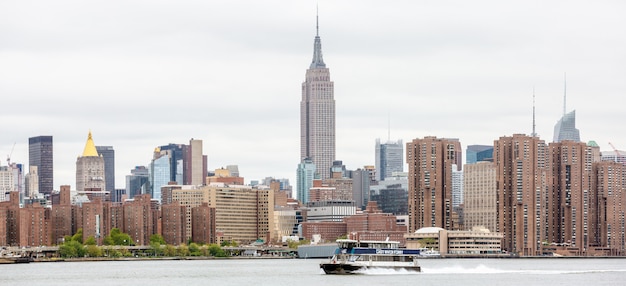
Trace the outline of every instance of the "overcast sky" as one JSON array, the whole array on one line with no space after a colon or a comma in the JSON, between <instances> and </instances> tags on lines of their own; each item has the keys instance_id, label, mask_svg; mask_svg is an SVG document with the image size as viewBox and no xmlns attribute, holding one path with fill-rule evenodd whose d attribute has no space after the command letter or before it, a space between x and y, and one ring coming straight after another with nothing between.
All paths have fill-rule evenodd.
<instances>
[{"instance_id":1,"label":"overcast sky","mask_svg":"<svg viewBox=\"0 0 626 286\"><path fill-rule=\"evenodd\" d=\"M537 133L547 142L552 142L554 125L563 113L564 73L567 73L567 111L575 110L582 141L595 140L605 152L611 150L608 142L626 151L626 135L624 131L626 83L626 1L212 1L50 1L0 0L0 153L3 163L15 143L11 161L28 165L28 137L52 134L54 142L55 189L64 184L75 186L76 157L82 153L89 129L97 145L113 146L116 154L116 187L125 188L125 177L135 165L149 165L154 147L171 143L187 143L191 138L202 139L210 170L236 164L247 182L267 177L288 178L293 186L299 158L299 113L302 81L312 58L317 4L324 59L335 85L337 156L350 170L374 164L375 138L407 141L428 136L459 138L464 150L468 144L491 144L501 136L532 132L532 96L535 89Z\"/></svg>"}]
</instances>

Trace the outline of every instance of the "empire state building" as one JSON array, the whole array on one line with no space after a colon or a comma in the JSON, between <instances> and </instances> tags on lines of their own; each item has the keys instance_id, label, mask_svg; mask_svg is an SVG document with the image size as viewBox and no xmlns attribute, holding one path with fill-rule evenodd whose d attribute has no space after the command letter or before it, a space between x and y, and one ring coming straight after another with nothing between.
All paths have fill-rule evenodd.
<instances>
[{"instance_id":1,"label":"empire state building","mask_svg":"<svg viewBox=\"0 0 626 286\"><path fill-rule=\"evenodd\" d=\"M301 160L308 158L315 164L317 173L322 180L330 177L330 168L335 157L335 113L334 84L330 79L330 73L323 60L321 46L321 40L319 36L319 26L316 25L317 32L315 37L313 58L309 68L306 72L305 80L302 84L301 115Z\"/></svg>"}]
</instances>

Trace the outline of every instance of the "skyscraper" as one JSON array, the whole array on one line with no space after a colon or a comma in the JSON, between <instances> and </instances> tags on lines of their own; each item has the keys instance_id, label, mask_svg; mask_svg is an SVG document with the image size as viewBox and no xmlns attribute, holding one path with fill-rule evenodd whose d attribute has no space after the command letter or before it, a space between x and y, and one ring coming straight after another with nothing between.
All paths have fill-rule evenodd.
<instances>
[{"instance_id":1,"label":"skyscraper","mask_svg":"<svg viewBox=\"0 0 626 286\"><path fill-rule=\"evenodd\" d=\"M82 156L77 158L76 167L76 190L80 192L88 190L93 191L105 191L105 167L104 158L98 154L97 150L93 141L91 132L89 132L86 144Z\"/></svg>"},{"instance_id":2,"label":"skyscraper","mask_svg":"<svg viewBox=\"0 0 626 286\"><path fill-rule=\"evenodd\" d=\"M306 158L310 158L316 166L316 170L322 180L330 177L330 168L335 158L335 113L334 84L330 79L330 73L323 60L321 46L321 40L319 36L319 26L316 24L317 32L314 42L314 52L312 61L309 68L306 72L305 80L302 84L302 98L300 106L301 114L301 150L300 161Z\"/></svg>"},{"instance_id":3,"label":"skyscraper","mask_svg":"<svg viewBox=\"0 0 626 286\"><path fill-rule=\"evenodd\" d=\"M403 172L403 167L404 163L403 156L403 150L402 140L394 141L389 141L386 143L380 143L380 139L377 139L376 142L375 154L376 180L378 181L382 181L386 178L392 176L392 172Z\"/></svg>"},{"instance_id":4,"label":"skyscraper","mask_svg":"<svg viewBox=\"0 0 626 286\"><path fill-rule=\"evenodd\" d=\"M115 189L115 152L112 146L96 146L96 149L99 155L103 157L105 166L105 191L113 192Z\"/></svg>"},{"instance_id":5,"label":"skyscraper","mask_svg":"<svg viewBox=\"0 0 626 286\"><path fill-rule=\"evenodd\" d=\"M563 117L559 120L555 126L554 131L554 135L553 142L560 142L566 140L574 141L576 142L580 142L580 137L579 130L575 126L575 110L571 112L563 115Z\"/></svg>"},{"instance_id":6,"label":"skyscraper","mask_svg":"<svg viewBox=\"0 0 626 286\"><path fill-rule=\"evenodd\" d=\"M498 221L496 231L504 235L502 246L503 250L521 255L537 255L541 242L542 225L541 204L546 199L541 196L546 194L547 176L546 172L547 150L545 142L537 137L533 137L515 133L512 137L501 137L494 142L494 162L496 170L497 198L497 209Z\"/></svg>"},{"instance_id":7,"label":"skyscraper","mask_svg":"<svg viewBox=\"0 0 626 286\"><path fill-rule=\"evenodd\" d=\"M37 166L39 178L38 179L39 185L38 192L45 194L50 194L53 189L53 140L52 136L38 136L29 138L29 166Z\"/></svg>"},{"instance_id":8,"label":"skyscraper","mask_svg":"<svg viewBox=\"0 0 626 286\"><path fill-rule=\"evenodd\" d=\"M408 205L409 215L409 233L424 227L439 227L450 230L454 228L452 202L452 169L457 169L455 165L458 161L461 153L459 139L450 139L431 137L426 137L422 139L415 139L407 143L407 158L409 177L408 181L409 187L408 193L409 201Z\"/></svg>"},{"instance_id":9,"label":"skyscraper","mask_svg":"<svg viewBox=\"0 0 626 286\"><path fill-rule=\"evenodd\" d=\"M313 188L313 180L315 179L316 167L311 159L306 158L303 159L301 164L298 165L297 174L297 198L302 204L306 204L309 200L309 191L312 186Z\"/></svg>"}]
</instances>

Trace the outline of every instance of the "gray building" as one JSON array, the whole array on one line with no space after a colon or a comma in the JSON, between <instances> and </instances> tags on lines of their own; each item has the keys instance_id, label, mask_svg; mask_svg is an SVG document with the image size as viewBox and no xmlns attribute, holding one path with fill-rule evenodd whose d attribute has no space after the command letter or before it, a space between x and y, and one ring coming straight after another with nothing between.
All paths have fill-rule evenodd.
<instances>
[{"instance_id":1,"label":"gray building","mask_svg":"<svg viewBox=\"0 0 626 286\"><path fill-rule=\"evenodd\" d=\"M149 181L150 173L148 168L144 166L137 166L131 170L131 175L126 175L126 192L125 192L128 196L128 198L134 198L136 195L149 193L151 189L149 185Z\"/></svg>"},{"instance_id":2,"label":"gray building","mask_svg":"<svg viewBox=\"0 0 626 286\"><path fill-rule=\"evenodd\" d=\"M389 141L386 143L381 143L379 138L376 141L375 155L376 181L382 181L386 178L392 175L393 172L403 172L404 158L403 153L403 149L404 151L402 140L394 141Z\"/></svg>"},{"instance_id":3,"label":"gray building","mask_svg":"<svg viewBox=\"0 0 626 286\"><path fill-rule=\"evenodd\" d=\"M44 194L50 194L54 188L53 175L53 136L38 136L29 138L29 166L37 166L38 174L38 192Z\"/></svg>"},{"instance_id":4,"label":"gray building","mask_svg":"<svg viewBox=\"0 0 626 286\"><path fill-rule=\"evenodd\" d=\"M353 199L355 202L357 207L364 210L369 200L370 196L370 171L366 169L358 169L351 172L351 177L353 181Z\"/></svg>"},{"instance_id":5,"label":"gray building","mask_svg":"<svg viewBox=\"0 0 626 286\"><path fill-rule=\"evenodd\" d=\"M563 116L556 124L554 130L554 135L553 142L560 142L566 140L574 141L576 142L580 142L580 137L579 130L575 126L575 122L576 118L575 114L575 110L571 112L563 115Z\"/></svg>"},{"instance_id":6,"label":"gray building","mask_svg":"<svg viewBox=\"0 0 626 286\"><path fill-rule=\"evenodd\" d=\"M330 73L323 60L321 46L321 40L319 36L319 28L317 33L314 42L314 52L312 61L309 68L306 72L305 80L302 84L302 96L300 105L301 133L300 137L301 141L300 160L308 158L315 164L317 172L322 180L330 177L330 168L335 158L335 113L334 84L330 79Z\"/></svg>"},{"instance_id":7,"label":"gray building","mask_svg":"<svg viewBox=\"0 0 626 286\"><path fill-rule=\"evenodd\" d=\"M98 153L104 160L105 184L105 191L113 192L115 189L115 154L114 150L112 146L95 146Z\"/></svg>"}]
</instances>

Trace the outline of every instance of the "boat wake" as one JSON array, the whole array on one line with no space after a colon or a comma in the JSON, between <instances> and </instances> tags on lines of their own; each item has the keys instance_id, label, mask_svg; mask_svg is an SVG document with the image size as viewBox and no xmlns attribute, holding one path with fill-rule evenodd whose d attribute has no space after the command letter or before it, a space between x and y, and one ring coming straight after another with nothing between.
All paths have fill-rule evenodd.
<instances>
[{"instance_id":1,"label":"boat wake","mask_svg":"<svg viewBox=\"0 0 626 286\"><path fill-rule=\"evenodd\" d=\"M446 267L438 268L422 267L422 274L514 274L549 275L574 274L602 273L617 272L626 272L626 270L618 269L598 269L582 270L560 269L545 270L533 269L501 269L490 267L480 264L475 267L470 267L470 268L459 266Z\"/></svg>"},{"instance_id":2,"label":"boat wake","mask_svg":"<svg viewBox=\"0 0 626 286\"><path fill-rule=\"evenodd\" d=\"M410 271L409 271L405 269L401 269L379 268L366 268L368 269L359 270L355 271L355 274L372 275L413 275L420 274L420 272Z\"/></svg>"}]
</instances>

